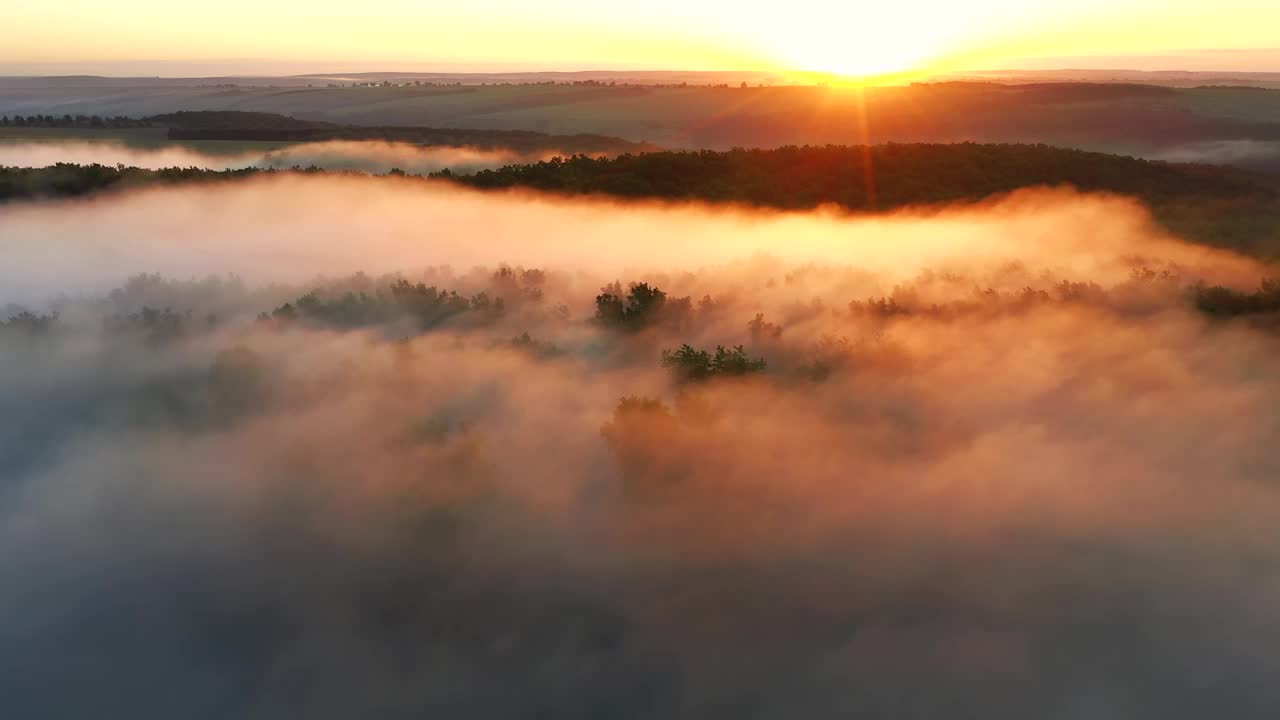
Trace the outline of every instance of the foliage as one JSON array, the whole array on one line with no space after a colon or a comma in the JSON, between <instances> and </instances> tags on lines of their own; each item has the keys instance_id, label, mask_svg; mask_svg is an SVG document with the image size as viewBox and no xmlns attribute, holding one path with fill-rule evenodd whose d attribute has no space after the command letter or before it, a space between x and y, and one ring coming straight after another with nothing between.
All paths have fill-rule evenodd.
<instances>
[{"instance_id":1,"label":"foliage","mask_svg":"<svg viewBox=\"0 0 1280 720\"><path fill-rule=\"evenodd\" d=\"M209 371L208 384L211 410L215 418L225 422L259 409L265 405L265 400L269 387L266 362L255 352L242 344L216 354Z\"/></svg>"},{"instance_id":2,"label":"foliage","mask_svg":"<svg viewBox=\"0 0 1280 720\"><path fill-rule=\"evenodd\" d=\"M0 202L32 198L52 198L81 196L106 190L139 187L148 185L232 180L276 171L268 169L247 168L218 171L199 168L174 168L151 170L123 166L83 165L59 163L41 168L0 167Z\"/></svg>"},{"instance_id":3,"label":"foliage","mask_svg":"<svg viewBox=\"0 0 1280 720\"><path fill-rule=\"evenodd\" d=\"M491 288L509 303L535 303L543 300L545 291L546 275L544 271L537 269L514 268L503 265L493 272L490 282Z\"/></svg>"},{"instance_id":4,"label":"foliage","mask_svg":"<svg viewBox=\"0 0 1280 720\"><path fill-rule=\"evenodd\" d=\"M138 119L122 116L112 116L106 117L98 115L70 114L56 115L48 114L27 115L29 116L17 115L11 117L7 115L0 116L0 127L63 128L128 128L149 127L154 124L146 119Z\"/></svg>"},{"instance_id":5,"label":"foliage","mask_svg":"<svg viewBox=\"0 0 1280 720\"><path fill-rule=\"evenodd\" d=\"M601 194L621 197L732 202L787 209L804 209L830 203L851 210L883 210L919 205L974 201L1026 187L1068 185L1085 190L1131 195L1146 202L1165 226L1184 237L1265 257L1280 256L1280 199L1274 179L1232 168L1160 162L1039 145L956 144L894 144L875 146L782 147L777 149L626 154L612 159L582 155L461 175L446 171L432 177L484 189L522 187L569 194ZM231 180L273 170L244 169L223 171L173 168L153 171L117 166L59 164L48 168L0 168L0 201L39 197L77 196L99 191L162 183ZM380 138L422 143L486 145L471 135L390 135Z\"/></svg>"},{"instance_id":6,"label":"foliage","mask_svg":"<svg viewBox=\"0 0 1280 720\"><path fill-rule=\"evenodd\" d=\"M658 150L656 146L598 134L556 135L532 131L391 126L357 126L305 120L271 113L227 111L193 111L147 117L147 123L169 127L169 138L177 140L223 140L291 142L356 141L371 140L408 143L429 146L470 147L484 149L507 150L524 153L614 154Z\"/></svg>"},{"instance_id":7,"label":"foliage","mask_svg":"<svg viewBox=\"0 0 1280 720\"><path fill-rule=\"evenodd\" d=\"M142 307L139 311L126 314L116 314L105 318L103 323L105 331L115 334L133 334L140 335L148 346L155 347L175 340L186 334L191 323L191 312L180 313L168 308L161 310L149 307Z\"/></svg>"},{"instance_id":8,"label":"foliage","mask_svg":"<svg viewBox=\"0 0 1280 720\"><path fill-rule=\"evenodd\" d=\"M1152 201L1180 197L1231 197L1254 194L1274 197L1274 190L1262 179L1245 172L1209 166L1163 163L1113 155L1037 145L959 143L955 144L891 144L872 146L786 147L770 150L664 152L623 155L612 159L577 156L452 176L454 181L482 188L530 187L565 193L730 201L790 209L812 208L827 202L857 210L894 208L908 205L971 200L1030 186L1070 184L1081 189L1126 193Z\"/></svg>"},{"instance_id":9,"label":"foliage","mask_svg":"<svg viewBox=\"0 0 1280 720\"><path fill-rule=\"evenodd\" d=\"M1280 280L1268 279L1262 282L1257 290L1249 293L1222 286L1197 286L1192 290L1196 308L1207 315L1224 317L1251 314L1268 313L1280 311Z\"/></svg>"},{"instance_id":10,"label":"foliage","mask_svg":"<svg viewBox=\"0 0 1280 720\"><path fill-rule=\"evenodd\" d=\"M46 315L37 315L25 310L23 310L5 320L0 320L0 333L23 333L29 335L40 335L48 333L58 321L58 312Z\"/></svg>"},{"instance_id":11,"label":"foliage","mask_svg":"<svg viewBox=\"0 0 1280 720\"><path fill-rule=\"evenodd\" d=\"M896 299L891 297L882 297L880 298L869 298L865 301L851 301L849 305L850 312L856 315L862 315L883 318L889 318L901 315L906 315L911 313L910 309L898 303Z\"/></svg>"},{"instance_id":12,"label":"foliage","mask_svg":"<svg viewBox=\"0 0 1280 720\"><path fill-rule=\"evenodd\" d=\"M388 324L399 321L409 321L420 331L430 330L458 316L469 313L481 318L496 317L506 309L503 298L493 298L483 291L467 299L454 291L447 291L421 283L415 284L400 278L387 287L372 294L364 291L343 293L333 297L326 297L317 292L307 293L292 303L286 303L261 318L285 323L302 320L314 325L340 329L351 329Z\"/></svg>"},{"instance_id":13,"label":"foliage","mask_svg":"<svg viewBox=\"0 0 1280 720\"><path fill-rule=\"evenodd\" d=\"M527 187L558 193L739 203L785 209L810 209L829 203L854 211L887 210L911 206L975 201L1027 187L1058 186L1135 196L1151 207L1159 221L1173 232L1206 244L1240 250L1260 257L1280 257L1280 200L1274 179L1234 168L1161 162L1043 145L962 143L956 144L890 144L867 147L835 146L632 154L611 159L576 156L461 175L436 175L481 189Z\"/></svg>"},{"instance_id":14,"label":"foliage","mask_svg":"<svg viewBox=\"0 0 1280 720\"><path fill-rule=\"evenodd\" d=\"M621 398L613 413L612 418L602 426L601 433L611 451L619 461L628 489L651 488L657 485L676 485L682 475L680 453L672 451L677 447L682 436L679 420L667 405L658 399L642 396L626 396Z\"/></svg>"},{"instance_id":15,"label":"foliage","mask_svg":"<svg viewBox=\"0 0 1280 720\"><path fill-rule=\"evenodd\" d=\"M717 377L739 377L764 372L768 364L764 359L750 357L741 344L728 350L722 346L717 346L715 353L694 348L686 343L676 351L663 350L662 361L663 366L671 369L682 382L695 382L708 380Z\"/></svg>"},{"instance_id":16,"label":"foliage","mask_svg":"<svg viewBox=\"0 0 1280 720\"><path fill-rule=\"evenodd\" d=\"M511 339L509 344L512 349L524 352L539 358L552 358L563 354L562 350L554 343L538 341L527 332L523 332L522 334Z\"/></svg>"},{"instance_id":17,"label":"foliage","mask_svg":"<svg viewBox=\"0 0 1280 720\"><path fill-rule=\"evenodd\" d=\"M748 330L752 339L758 342L778 339L782 333L782 327L774 323L766 321L763 313L757 313L755 317L748 324Z\"/></svg>"},{"instance_id":18,"label":"foliage","mask_svg":"<svg viewBox=\"0 0 1280 720\"><path fill-rule=\"evenodd\" d=\"M715 407L697 392L682 392L675 397L674 409L659 399L643 396L626 396L620 399L610 420L602 426L601 432L622 473L623 491L631 500L643 502L689 501L696 493L707 492L707 498L719 504L723 501L722 488L705 480L717 476L715 453L708 453L708 448L719 442L734 443L740 441L728 427Z\"/></svg>"},{"instance_id":19,"label":"foliage","mask_svg":"<svg viewBox=\"0 0 1280 720\"><path fill-rule=\"evenodd\" d=\"M631 332L635 332L654 325L662 320L668 304L667 294L660 289L647 283L632 283L624 297L620 285L615 282L596 297L595 319L602 325L609 328ZM688 308L688 298L684 298L680 308Z\"/></svg>"}]
</instances>

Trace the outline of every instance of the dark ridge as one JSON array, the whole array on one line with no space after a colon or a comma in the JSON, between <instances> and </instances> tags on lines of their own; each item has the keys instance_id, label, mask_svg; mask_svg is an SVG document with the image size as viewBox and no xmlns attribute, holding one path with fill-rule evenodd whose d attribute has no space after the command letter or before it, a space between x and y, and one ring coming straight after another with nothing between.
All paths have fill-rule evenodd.
<instances>
[{"instance_id":1,"label":"dark ridge","mask_svg":"<svg viewBox=\"0 0 1280 720\"><path fill-rule=\"evenodd\" d=\"M784 209L806 209L829 203L859 212L973 201L1033 186L1071 186L1083 191L1121 194L1141 199L1167 228L1191 240L1268 259L1280 257L1280 182L1270 176L1224 166L1172 163L1041 145L963 144L890 144L871 147L837 146L728 151L668 152L621 156L614 159L578 157L501 168L463 176L438 173L459 183L482 189L525 187L563 194L731 202Z\"/></svg>"},{"instance_id":2,"label":"dark ridge","mask_svg":"<svg viewBox=\"0 0 1280 720\"><path fill-rule=\"evenodd\" d=\"M200 168L172 168L152 170L121 166L85 165L59 163L52 166L37 168L0 167L0 202L36 199L53 199L85 196L108 191L156 185L238 179L277 171L248 168L217 171ZM317 168L299 172L320 172Z\"/></svg>"},{"instance_id":3,"label":"dark ridge","mask_svg":"<svg viewBox=\"0 0 1280 720\"><path fill-rule=\"evenodd\" d=\"M155 115L145 119L155 125L166 126L172 131L293 131L341 127L332 123L297 119L289 116L272 113L236 111L180 111L173 113Z\"/></svg>"},{"instance_id":4,"label":"dark ridge","mask_svg":"<svg viewBox=\"0 0 1280 720\"><path fill-rule=\"evenodd\" d=\"M358 141L386 141L432 146L473 147L484 149L504 149L527 153L546 152L573 154L609 154L657 151L657 146L595 134L554 135L530 131L411 127L331 127L327 128L171 128L168 135L171 140L245 140L287 142Z\"/></svg>"},{"instance_id":5,"label":"dark ridge","mask_svg":"<svg viewBox=\"0 0 1280 720\"><path fill-rule=\"evenodd\" d=\"M526 188L566 195L597 195L628 199L723 202L799 211L829 203L853 211L876 211L977 201L1027 187L1070 186L1086 192L1105 192L1135 197L1147 204L1167 228L1189 239L1266 258L1280 257L1280 191L1274 178L1228 167L1170 163L1039 145L912 145L793 147L779 149L628 154L612 159L577 156L462 175L444 171L432 177L484 190ZM232 180L271 171L256 170L214 171L193 168L152 171L129 168L62 164L40 169L0 168L0 200L80 196L107 190L177 182Z\"/></svg>"},{"instance_id":6,"label":"dark ridge","mask_svg":"<svg viewBox=\"0 0 1280 720\"><path fill-rule=\"evenodd\" d=\"M605 158L573 157L487 170L464 176L451 176L454 181L480 188L528 187L563 193L730 201L799 210L831 202L856 211L978 199L1030 186L1069 185L1085 191L1105 191L1136 196L1151 202L1182 198L1276 198L1276 183L1264 176L1222 166L1170 163L1040 145L958 143L954 144L892 144L873 146L786 147L773 150L663 152Z\"/></svg>"},{"instance_id":7,"label":"dark ridge","mask_svg":"<svg viewBox=\"0 0 1280 720\"><path fill-rule=\"evenodd\" d=\"M1049 101L1101 100L1128 97L1153 97L1176 96L1180 93L1176 88L1134 83L1036 83L1005 85L1008 89L1028 96L1042 96Z\"/></svg>"},{"instance_id":8,"label":"dark ridge","mask_svg":"<svg viewBox=\"0 0 1280 720\"><path fill-rule=\"evenodd\" d=\"M556 135L532 131L386 126L345 126L326 122L302 120L272 113L228 111L184 111L146 118L150 124L169 127L168 135L171 140L220 140L288 142L359 141L373 140L435 146L468 147L509 150L527 153L547 152L591 155L647 152L662 149L653 145L597 134Z\"/></svg>"},{"instance_id":9,"label":"dark ridge","mask_svg":"<svg viewBox=\"0 0 1280 720\"><path fill-rule=\"evenodd\" d=\"M968 91L991 91L1052 101L1104 100L1126 97L1153 97L1176 96L1180 90L1170 87L1133 83L1040 82L1030 83L1015 83L968 80L952 80L947 81L911 83L913 87L941 90Z\"/></svg>"}]
</instances>

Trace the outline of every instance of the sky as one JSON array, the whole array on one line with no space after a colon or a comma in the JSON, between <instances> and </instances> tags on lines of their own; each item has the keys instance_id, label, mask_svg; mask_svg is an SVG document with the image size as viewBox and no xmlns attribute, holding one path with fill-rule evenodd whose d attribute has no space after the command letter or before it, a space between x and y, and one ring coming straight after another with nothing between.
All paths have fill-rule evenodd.
<instances>
[{"instance_id":1,"label":"sky","mask_svg":"<svg viewBox=\"0 0 1280 720\"><path fill-rule=\"evenodd\" d=\"M359 3L312 0L227 0L214 4L191 5L158 0L60 0L55 3L16 3L4 10L11 32L0 47L0 72L10 74L128 69L138 74L164 74L171 69L204 67L265 74L373 70L436 71L568 70L584 69L797 70L863 75L898 72L1045 66L1059 61L1074 67L1135 67L1161 69L1280 71L1275 28L1280 25L1280 3L1270 0L1086 0L1031 2L1024 0L905 0L872 2L820 0L647 0L643 4L593 0L447 0L369 0Z\"/></svg>"}]
</instances>

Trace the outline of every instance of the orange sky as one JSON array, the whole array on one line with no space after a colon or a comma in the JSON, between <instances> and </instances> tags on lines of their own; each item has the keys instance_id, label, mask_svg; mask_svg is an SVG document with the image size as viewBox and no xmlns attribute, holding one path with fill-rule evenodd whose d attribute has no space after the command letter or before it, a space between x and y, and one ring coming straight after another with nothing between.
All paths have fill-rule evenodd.
<instances>
[{"instance_id":1,"label":"orange sky","mask_svg":"<svg viewBox=\"0 0 1280 720\"><path fill-rule=\"evenodd\" d=\"M232 0L196 5L157 0L19 2L4 11L11 31L0 48L0 68L57 64L209 62L251 58L270 73L276 68L312 69L580 69L587 68L812 70L858 75L909 70L939 70L1043 64L1048 58L1074 58L1076 66L1089 65L1091 56L1165 57L1173 69L1280 70L1280 52L1232 53L1280 45L1280 2L1269 0L1079 0L1047 3L1022 0L910 0L869 2L713 0L648 0L642 3L601 2L597 0L489 0L451 1L369 0L360 3L307 0ZM1184 52L1204 47L1220 51L1212 57Z\"/></svg>"}]
</instances>

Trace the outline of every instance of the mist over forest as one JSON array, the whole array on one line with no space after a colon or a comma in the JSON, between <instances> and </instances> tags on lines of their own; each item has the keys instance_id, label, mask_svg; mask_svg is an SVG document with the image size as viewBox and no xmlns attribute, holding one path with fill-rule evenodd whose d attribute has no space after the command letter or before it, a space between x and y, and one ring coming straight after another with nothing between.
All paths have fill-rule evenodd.
<instances>
[{"instance_id":1,"label":"mist over forest","mask_svg":"<svg viewBox=\"0 0 1280 720\"><path fill-rule=\"evenodd\" d=\"M385 174L394 171L422 175L444 171L467 173L525 163L536 163L561 155L555 152L526 154L508 150L497 150L472 147L436 147L374 141L333 141L293 144L253 151L241 150L228 153L212 153L176 145L137 149L118 141L55 140L42 142L0 143L0 167L25 168L44 168L59 164L118 166L148 170L162 170L172 168L196 168L210 170L320 168L325 170Z\"/></svg>"},{"instance_id":2,"label":"mist over forest","mask_svg":"<svg viewBox=\"0 0 1280 720\"><path fill-rule=\"evenodd\" d=\"M5 718L318 718L933 718L1275 718L1280 622L1280 447L1280 86L1274 73L990 72L875 85L775 72L365 73L209 78L0 77L0 700Z\"/></svg>"},{"instance_id":3,"label":"mist over forest","mask_svg":"<svg viewBox=\"0 0 1280 720\"><path fill-rule=\"evenodd\" d=\"M654 717L921 715L1084 717L1122 709L1128 717L1266 716L1273 707L1274 583L1278 420L1277 287L1262 261L1177 239L1131 198L1035 190L977 204L873 216L559 197L523 191L497 195L403 179L284 174L206 185L159 186L80 200L11 205L1 210L0 409L0 669L7 706L28 717L382 717L461 716Z\"/></svg>"}]
</instances>

